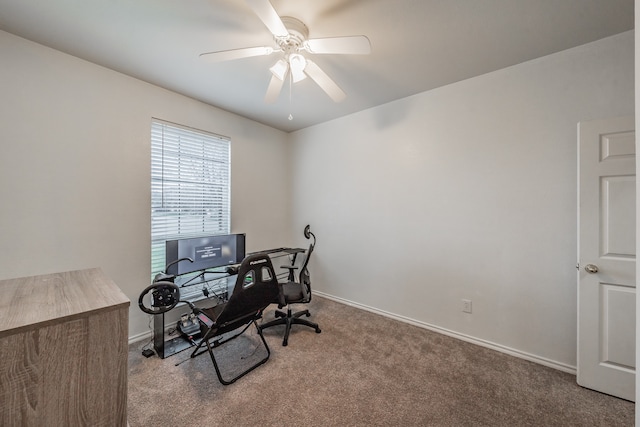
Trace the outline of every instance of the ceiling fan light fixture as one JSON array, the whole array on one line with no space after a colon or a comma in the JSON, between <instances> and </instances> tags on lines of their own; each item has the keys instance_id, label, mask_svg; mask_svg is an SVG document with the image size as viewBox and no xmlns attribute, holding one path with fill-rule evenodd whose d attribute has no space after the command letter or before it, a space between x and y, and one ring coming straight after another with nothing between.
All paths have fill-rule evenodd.
<instances>
[{"instance_id":1,"label":"ceiling fan light fixture","mask_svg":"<svg viewBox=\"0 0 640 427\"><path fill-rule=\"evenodd\" d=\"M292 70L292 79L293 83L297 83L307 78L306 74L302 71L294 72Z\"/></svg>"},{"instance_id":2,"label":"ceiling fan light fixture","mask_svg":"<svg viewBox=\"0 0 640 427\"><path fill-rule=\"evenodd\" d=\"M283 81L285 79L287 72L289 68L289 64L282 59L279 59L270 69L270 70L274 76Z\"/></svg>"},{"instance_id":3,"label":"ceiling fan light fixture","mask_svg":"<svg viewBox=\"0 0 640 427\"><path fill-rule=\"evenodd\" d=\"M289 62L292 75L292 79L294 83L304 80L306 77L304 70L307 64L306 59L302 55L298 54L291 54L289 57Z\"/></svg>"}]
</instances>

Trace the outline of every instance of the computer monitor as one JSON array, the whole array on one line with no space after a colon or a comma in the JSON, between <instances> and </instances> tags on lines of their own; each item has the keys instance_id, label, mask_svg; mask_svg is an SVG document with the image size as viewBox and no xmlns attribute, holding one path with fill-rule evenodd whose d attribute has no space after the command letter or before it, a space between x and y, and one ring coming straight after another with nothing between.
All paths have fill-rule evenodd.
<instances>
[{"instance_id":1,"label":"computer monitor","mask_svg":"<svg viewBox=\"0 0 640 427\"><path fill-rule=\"evenodd\" d=\"M241 263L245 256L245 234L231 234L227 235L217 235L205 237L171 240L166 241L166 266L182 258L190 258L193 262L187 260L175 263L169 266L166 272L167 274L180 275L197 271L232 265Z\"/></svg>"}]
</instances>

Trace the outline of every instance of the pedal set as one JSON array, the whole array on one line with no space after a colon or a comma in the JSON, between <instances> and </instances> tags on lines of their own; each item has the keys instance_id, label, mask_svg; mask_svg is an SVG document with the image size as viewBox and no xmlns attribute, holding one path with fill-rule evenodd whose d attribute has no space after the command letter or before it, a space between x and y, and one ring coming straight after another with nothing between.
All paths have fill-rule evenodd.
<instances>
[{"instance_id":1,"label":"pedal set","mask_svg":"<svg viewBox=\"0 0 640 427\"><path fill-rule=\"evenodd\" d=\"M187 337L192 338L200 334L200 326L197 317L193 312L189 314L183 314L178 322L177 327L180 332Z\"/></svg>"}]
</instances>

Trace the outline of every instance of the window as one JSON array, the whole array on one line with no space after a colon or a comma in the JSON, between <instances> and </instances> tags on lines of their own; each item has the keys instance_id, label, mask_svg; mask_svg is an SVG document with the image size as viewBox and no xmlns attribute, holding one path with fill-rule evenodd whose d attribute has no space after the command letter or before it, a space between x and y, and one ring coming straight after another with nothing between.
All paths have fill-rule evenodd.
<instances>
[{"instance_id":1,"label":"window","mask_svg":"<svg viewBox=\"0 0 640 427\"><path fill-rule=\"evenodd\" d=\"M151 275L165 270L165 240L197 237L230 233L230 142L228 138L153 119L151 133Z\"/></svg>"}]
</instances>

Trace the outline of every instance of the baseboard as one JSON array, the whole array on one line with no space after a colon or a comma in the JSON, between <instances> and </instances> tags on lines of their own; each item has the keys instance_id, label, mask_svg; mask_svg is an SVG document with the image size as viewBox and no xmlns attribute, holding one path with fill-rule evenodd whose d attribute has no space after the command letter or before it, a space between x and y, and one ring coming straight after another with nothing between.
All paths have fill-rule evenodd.
<instances>
[{"instance_id":1,"label":"baseboard","mask_svg":"<svg viewBox=\"0 0 640 427\"><path fill-rule=\"evenodd\" d=\"M355 302L314 290L314 296L318 296L340 303L377 314L448 336L507 354L552 368L571 374L576 375L576 367L505 346L461 333L420 321L361 304Z\"/></svg>"},{"instance_id":2,"label":"baseboard","mask_svg":"<svg viewBox=\"0 0 640 427\"><path fill-rule=\"evenodd\" d=\"M151 340L152 338L152 330L151 332L150 330L145 332L131 336L128 339L128 343L129 345L146 339Z\"/></svg>"}]
</instances>

